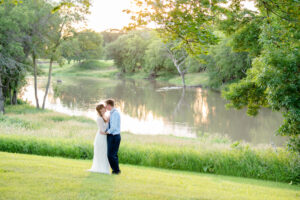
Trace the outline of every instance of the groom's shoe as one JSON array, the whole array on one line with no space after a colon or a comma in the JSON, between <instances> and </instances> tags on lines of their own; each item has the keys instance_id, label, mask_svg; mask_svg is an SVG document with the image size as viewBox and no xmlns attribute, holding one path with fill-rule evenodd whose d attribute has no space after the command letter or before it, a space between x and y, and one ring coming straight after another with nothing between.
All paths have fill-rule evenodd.
<instances>
[{"instance_id":1,"label":"groom's shoe","mask_svg":"<svg viewBox=\"0 0 300 200\"><path fill-rule=\"evenodd\" d=\"M121 171L116 172L114 171L111 173L117 175L121 174Z\"/></svg>"}]
</instances>

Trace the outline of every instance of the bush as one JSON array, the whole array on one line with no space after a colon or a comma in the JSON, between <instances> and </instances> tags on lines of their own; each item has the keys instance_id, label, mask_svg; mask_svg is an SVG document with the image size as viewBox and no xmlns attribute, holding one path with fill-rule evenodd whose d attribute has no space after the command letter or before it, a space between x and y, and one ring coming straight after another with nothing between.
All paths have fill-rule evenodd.
<instances>
[{"instance_id":1,"label":"bush","mask_svg":"<svg viewBox=\"0 0 300 200\"><path fill-rule=\"evenodd\" d=\"M232 149L228 149L213 151L204 150L200 152L187 148L166 147L157 145L140 145L126 144L125 142L121 144L119 155L120 163L156 167L170 169L183 170L206 173L235 176L254 178L277 181L286 182L300 183L300 159L298 155L280 149L275 153L273 149L263 150L256 150L241 146L236 146ZM50 156L58 156L79 159L92 159L93 155L93 147L92 143L77 140L55 139L38 139L33 137L15 136L8 136L0 135L0 151L41 155Z\"/></svg>"},{"instance_id":2,"label":"bush","mask_svg":"<svg viewBox=\"0 0 300 200\"><path fill-rule=\"evenodd\" d=\"M74 66L74 67L82 69L93 70L102 69L100 68L105 68L109 67L113 65L113 63L103 61L95 60L86 60L79 63L76 63Z\"/></svg>"}]
</instances>

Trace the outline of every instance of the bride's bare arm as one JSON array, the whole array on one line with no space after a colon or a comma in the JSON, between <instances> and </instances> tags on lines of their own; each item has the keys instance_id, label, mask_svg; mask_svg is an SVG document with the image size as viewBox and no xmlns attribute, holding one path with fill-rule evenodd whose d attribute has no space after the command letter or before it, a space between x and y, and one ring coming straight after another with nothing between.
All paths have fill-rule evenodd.
<instances>
[{"instance_id":1,"label":"bride's bare arm","mask_svg":"<svg viewBox=\"0 0 300 200\"><path fill-rule=\"evenodd\" d=\"M102 131L101 120L101 118L99 116L97 119L97 125L99 130Z\"/></svg>"}]
</instances>

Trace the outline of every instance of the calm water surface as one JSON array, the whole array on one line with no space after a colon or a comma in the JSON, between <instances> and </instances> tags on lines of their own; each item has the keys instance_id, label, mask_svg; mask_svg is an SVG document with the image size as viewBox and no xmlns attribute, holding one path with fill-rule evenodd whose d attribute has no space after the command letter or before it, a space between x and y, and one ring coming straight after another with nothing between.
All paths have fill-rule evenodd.
<instances>
[{"instance_id":1,"label":"calm water surface","mask_svg":"<svg viewBox=\"0 0 300 200\"><path fill-rule=\"evenodd\" d=\"M190 88L184 89L153 81L115 80L106 79L80 78L62 78L62 83L57 83L57 78L54 78L47 101L46 108L71 115L82 115L96 119L95 105L103 101L108 98L112 98L116 100L118 109L121 111L122 123L122 131L127 131L137 134L147 134L154 135L158 134L167 135L173 135L183 137L197 137L204 134L218 134L228 137L234 141L241 140L254 144L271 144L282 145L284 141L283 138L273 135L283 120L280 113L275 113L268 109L262 109L258 116L254 118L246 115L246 110L227 110L225 107L226 101L222 99L219 93L210 90L198 88ZM23 90L21 95L23 99L28 101L34 105L34 93L32 81L30 79L27 86ZM40 78L39 83L39 92L41 102L44 90L45 80Z\"/></svg>"}]
</instances>

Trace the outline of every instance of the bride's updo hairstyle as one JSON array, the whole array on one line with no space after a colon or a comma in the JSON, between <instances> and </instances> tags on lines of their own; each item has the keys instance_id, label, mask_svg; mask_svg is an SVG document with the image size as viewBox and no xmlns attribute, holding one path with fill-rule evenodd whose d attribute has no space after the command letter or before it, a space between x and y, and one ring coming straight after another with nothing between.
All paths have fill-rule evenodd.
<instances>
[{"instance_id":1,"label":"bride's updo hairstyle","mask_svg":"<svg viewBox=\"0 0 300 200\"><path fill-rule=\"evenodd\" d=\"M100 104L96 106L96 110L99 116L103 118L104 121L106 121L105 117L101 114L101 110L106 107L105 106L104 104Z\"/></svg>"}]
</instances>

